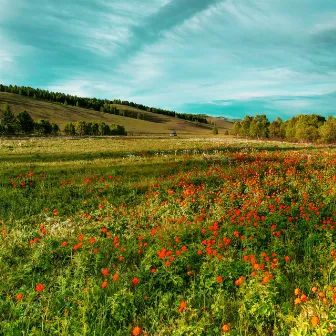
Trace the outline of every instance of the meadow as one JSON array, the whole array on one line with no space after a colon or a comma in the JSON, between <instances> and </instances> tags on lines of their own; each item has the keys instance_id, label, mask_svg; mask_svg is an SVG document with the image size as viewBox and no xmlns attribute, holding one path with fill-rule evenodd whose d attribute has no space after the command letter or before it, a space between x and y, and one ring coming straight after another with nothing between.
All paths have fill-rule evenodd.
<instances>
[{"instance_id":1,"label":"meadow","mask_svg":"<svg viewBox=\"0 0 336 336\"><path fill-rule=\"evenodd\" d=\"M228 137L200 138L164 138L151 137L101 138L44 138L0 139L0 335L175 335L336 335L336 148L332 146L237 140Z\"/></svg>"}]
</instances>

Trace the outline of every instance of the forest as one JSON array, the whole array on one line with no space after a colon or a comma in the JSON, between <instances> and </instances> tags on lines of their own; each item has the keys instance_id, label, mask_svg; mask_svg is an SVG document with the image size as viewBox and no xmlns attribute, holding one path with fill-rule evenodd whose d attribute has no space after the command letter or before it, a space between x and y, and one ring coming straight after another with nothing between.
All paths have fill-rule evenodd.
<instances>
[{"instance_id":1,"label":"forest","mask_svg":"<svg viewBox=\"0 0 336 336\"><path fill-rule=\"evenodd\" d=\"M307 115L303 114L293 117L285 121L278 117L274 121L270 122L265 114L253 116L246 116L240 121L236 121L231 131L231 135L254 138L263 138L282 139L298 141L323 142L331 142L336 141L336 118L330 115L327 120L324 116L313 114Z\"/></svg>"},{"instance_id":2,"label":"forest","mask_svg":"<svg viewBox=\"0 0 336 336\"><path fill-rule=\"evenodd\" d=\"M0 92L6 92L34 98L38 100L63 104L66 106L75 106L83 108L90 109L107 113L132 117L137 117L142 120L144 116L133 116L132 112L128 111L126 116L124 111L120 110L111 104L117 104L136 108L144 111L178 118L190 121L194 121L206 124L208 123L207 119L203 116L191 114L179 113L172 111L148 106L118 99L111 100L92 98L82 97L56 92L51 92L47 90L35 89L30 87L11 85L7 86L0 83Z\"/></svg>"},{"instance_id":3,"label":"forest","mask_svg":"<svg viewBox=\"0 0 336 336\"><path fill-rule=\"evenodd\" d=\"M36 135L40 136L49 135L59 135L61 130L59 126L55 123L52 123L48 120L40 119L42 120L35 121L27 111L23 111L15 115L8 104L6 104L3 111L0 110L0 135ZM81 120L74 123L68 123L64 128L63 132L67 135L77 135L82 136L87 135L91 135L95 136L100 135L127 135L125 128L123 126L114 124L109 125L101 121L86 122Z\"/></svg>"}]
</instances>

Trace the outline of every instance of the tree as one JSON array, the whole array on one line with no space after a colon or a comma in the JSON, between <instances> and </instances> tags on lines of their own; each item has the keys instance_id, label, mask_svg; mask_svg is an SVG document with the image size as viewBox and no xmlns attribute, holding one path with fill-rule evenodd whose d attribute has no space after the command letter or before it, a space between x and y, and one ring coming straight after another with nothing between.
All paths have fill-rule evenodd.
<instances>
[{"instance_id":1,"label":"tree","mask_svg":"<svg viewBox=\"0 0 336 336\"><path fill-rule=\"evenodd\" d=\"M269 129L269 137L272 138L277 138L277 139L286 137L285 136L284 128L283 126L283 122L281 118L278 117L270 124Z\"/></svg>"},{"instance_id":2,"label":"tree","mask_svg":"<svg viewBox=\"0 0 336 336\"><path fill-rule=\"evenodd\" d=\"M109 127L110 129L110 135L127 135L127 133L124 127L120 125L118 125L113 124Z\"/></svg>"},{"instance_id":3,"label":"tree","mask_svg":"<svg viewBox=\"0 0 336 336\"><path fill-rule=\"evenodd\" d=\"M232 131L231 129L231 134L234 135L238 136L241 135L241 123L240 121L236 121L233 126Z\"/></svg>"},{"instance_id":4,"label":"tree","mask_svg":"<svg viewBox=\"0 0 336 336\"><path fill-rule=\"evenodd\" d=\"M257 115L255 116L250 124L250 136L260 138L267 138L269 133L269 129L268 128L270 124L269 120L267 119L266 115L262 114L264 115Z\"/></svg>"},{"instance_id":5,"label":"tree","mask_svg":"<svg viewBox=\"0 0 336 336\"><path fill-rule=\"evenodd\" d=\"M58 135L60 131L60 130L59 126L55 123L51 123L51 129L52 127L51 134L54 135Z\"/></svg>"},{"instance_id":6,"label":"tree","mask_svg":"<svg viewBox=\"0 0 336 336\"><path fill-rule=\"evenodd\" d=\"M212 129L212 133L215 135L218 135L218 129L215 125Z\"/></svg>"},{"instance_id":7,"label":"tree","mask_svg":"<svg viewBox=\"0 0 336 336\"><path fill-rule=\"evenodd\" d=\"M243 120L241 122L241 126L240 135L243 136L250 136L250 126L253 119L253 117L247 116L245 116Z\"/></svg>"},{"instance_id":8,"label":"tree","mask_svg":"<svg viewBox=\"0 0 336 336\"><path fill-rule=\"evenodd\" d=\"M47 120L43 120L43 119L35 123L35 130L38 135L48 135L52 133L52 127L51 123Z\"/></svg>"},{"instance_id":9,"label":"tree","mask_svg":"<svg viewBox=\"0 0 336 336\"><path fill-rule=\"evenodd\" d=\"M326 142L331 142L336 141L336 118L329 116L327 121L319 128L319 133L322 140Z\"/></svg>"},{"instance_id":10,"label":"tree","mask_svg":"<svg viewBox=\"0 0 336 336\"><path fill-rule=\"evenodd\" d=\"M312 141L317 140L319 137L319 133L318 128L323 125L325 119L324 117L313 114L311 115L299 115L295 126L296 131L295 134L295 138L299 140Z\"/></svg>"},{"instance_id":11,"label":"tree","mask_svg":"<svg viewBox=\"0 0 336 336\"><path fill-rule=\"evenodd\" d=\"M86 135L86 130L87 126L85 122L86 121L81 120L77 122L76 122L75 126L76 134L81 136Z\"/></svg>"},{"instance_id":12,"label":"tree","mask_svg":"<svg viewBox=\"0 0 336 336\"><path fill-rule=\"evenodd\" d=\"M28 112L27 111L23 111L19 113L16 118L16 129L18 133L28 134L32 134L34 131L34 122L32 118Z\"/></svg>"},{"instance_id":13,"label":"tree","mask_svg":"<svg viewBox=\"0 0 336 336\"><path fill-rule=\"evenodd\" d=\"M72 136L76 134L76 132L75 125L72 123L68 123L70 124L66 124L64 128L64 133L67 135L72 135Z\"/></svg>"},{"instance_id":14,"label":"tree","mask_svg":"<svg viewBox=\"0 0 336 336\"><path fill-rule=\"evenodd\" d=\"M1 119L2 131L5 134L15 134L15 126L16 118L12 111L11 110L10 106L7 104L6 104L2 113Z\"/></svg>"}]
</instances>

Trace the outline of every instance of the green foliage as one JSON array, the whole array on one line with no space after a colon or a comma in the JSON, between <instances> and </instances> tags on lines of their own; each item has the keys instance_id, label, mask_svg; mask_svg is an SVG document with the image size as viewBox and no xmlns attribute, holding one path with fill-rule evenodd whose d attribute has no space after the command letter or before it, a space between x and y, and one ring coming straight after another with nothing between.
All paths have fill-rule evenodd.
<instances>
[{"instance_id":1,"label":"green foliage","mask_svg":"<svg viewBox=\"0 0 336 336\"><path fill-rule=\"evenodd\" d=\"M335 148L312 146L244 142L226 139L225 143L204 140L148 138L135 140L99 138L2 139L0 150L0 226L0 330L3 335L132 335L133 327L140 326L143 335L223 335L240 336L331 335L335 334L336 295L336 260L335 201L336 183ZM219 159L204 160L204 152ZM312 317L319 317L316 326L312 322ZM39 292L35 287L38 283L44 286Z\"/></svg>"},{"instance_id":2,"label":"green foliage","mask_svg":"<svg viewBox=\"0 0 336 336\"><path fill-rule=\"evenodd\" d=\"M10 106L7 104L6 104L3 111L2 110L1 121L1 128L3 133L6 134L15 134L16 127L16 118L12 111L11 110Z\"/></svg>"},{"instance_id":3,"label":"green foliage","mask_svg":"<svg viewBox=\"0 0 336 336\"><path fill-rule=\"evenodd\" d=\"M323 116L312 114L310 115L301 115L295 116L284 122L279 118L276 119L270 123L265 115L256 115L255 117L245 116L243 120L235 122L235 123L231 132L232 135L238 135L247 137L260 138L289 139L287 140L306 141L315 142L317 141L332 142L336 140L335 131L335 118L330 116L327 121Z\"/></svg>"},{"instance_id":4,"label":"green foliage","mask_svg":"<svg viewBox=\"0 0 336 336\"><path fill-rule=\"evenodd\" d=\"M319 128L320 136L323 141L327 142L331 142L336 141L336 118L331 116L329 116L328 120Z\"/></svg>"},{"instance_id":5,"label":"green foliage","mask_svg":"<svg viewBox=\"0 0 336 336\"><path fill-rule=\"evenodd\" d=\"M269 126L269 137L272 138L278 139L282 139L285 137L284 126L283 126L284 124L281 118L277 117Z\"/></svg>"},{"instance_id":6,"label":"green foliage","mask_svg":"<svg viewBox=\"0 0 336 336\"><path fill-rule=\"evenodd\" d=\"M253 118L254 117L247 116L246 115L242 121L241 120L240 126L241 124L240 131L240 135L242 136L249 137L250 135L250 128Z\"/></svg>"},{"instance_id":7,"label":"green foliage","mask_svg":"<svg viewBox=\"0 0 336 336\"><path fill-rule=\"evenodd\" d=\"M34 126L35 128L34 121L30 115L27 111L21 111L16 117L16 129L17 133L30 134L32 134L34 131Z\"/></svg>"},{"instance_id":8,"label":"green foliage","mask_svg":"<svg viewBox=\"0 0 336 336\"><path fill-rule=\"evenodd\" d=\"M52 134L53 130L53 126L52 125L48 120L42 120L44 119L37 121L34 126L35 130L36 133L41 136L44 135L48 135Z\"/></svg>"},{"instance_id":9,"label":"green foliage","mask_svg":"<svg viewBox=\"0 0 336 336\"><path fill-rule=\"evenodd\" d=\"M88 135L94 135L92 136L99 135L103 136L106 135L128 135L124 127L120 125L116 125L112 124L110 126L101 121L95 121L87 123L84 121L79 121L75 123L71 123L67 124L64 128L64 133L67 135L77 135L81 136Z\"/></svg>"},{"instance_id":10,"label":"green foliage","mask_svg":"<svg viewBox=\"0 0 336 336\"><path fill-rule=\"evenodd\" d=\"M215 125L212 129L212 133L215 135L218 135L218 129Z\"/></svg>"},{"instance_id":11,"label":"green foliage","mask_svg":"<svg viewBox=\"0 0 336 336\"><path fill-rule=\"evenodd\" d=\"M266 115L256 115L250 124L250 129L249 133L251 137L262 138L267 138L269 134L269 130L268 128L270 124L270 123L267 118Z\"/></svg>"}]
</instances>

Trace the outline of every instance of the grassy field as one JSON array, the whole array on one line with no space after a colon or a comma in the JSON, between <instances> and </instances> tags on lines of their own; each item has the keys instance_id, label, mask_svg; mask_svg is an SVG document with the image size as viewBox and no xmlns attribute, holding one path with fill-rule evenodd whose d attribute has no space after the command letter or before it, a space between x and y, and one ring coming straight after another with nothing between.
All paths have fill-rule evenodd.
<instances>
[{"instance_id":1,"label":"grassy field","mask_svg":"<svg viewBox=\"0 0 336 336\"><path fill-rule=\"evenodd\" d=\"M242 141L228 138L203 138L165 139L157 137L119 139L105 138L70 139L65 138L0 140L0 335L175 335L336 335L336 243L335 236L336 214L336 149L331 147Z\"/></svg>"},{"instance_id":2,"label":"grassy field","mask_svg":"<svg viewBox=\"0 0 336 336\"><path fill-rule=\"evenodd\" d=\"M0 111L7 102L11 107L15 114L25 110L30 113L34 120L42 119L46 119L59 125L63 129L65 125L70 122L75 122L80 120L89 121L101 120L109 124L113 123L124 126L129 134L139 135L140 134L169 134L174 128L178 134L209 135L212 133L212 125L197 123L144 111L127 106L114 104L119 110L126 110L143 113L146 120L140 120L132 118L109 114L81 108L39 101L35 100L31 98L14 94L0 92ZM233 123L229 122L224 119L217 119L217 125L219 132L223 134L227 130L232 128Z\"/></svg>"}]
</instances>

